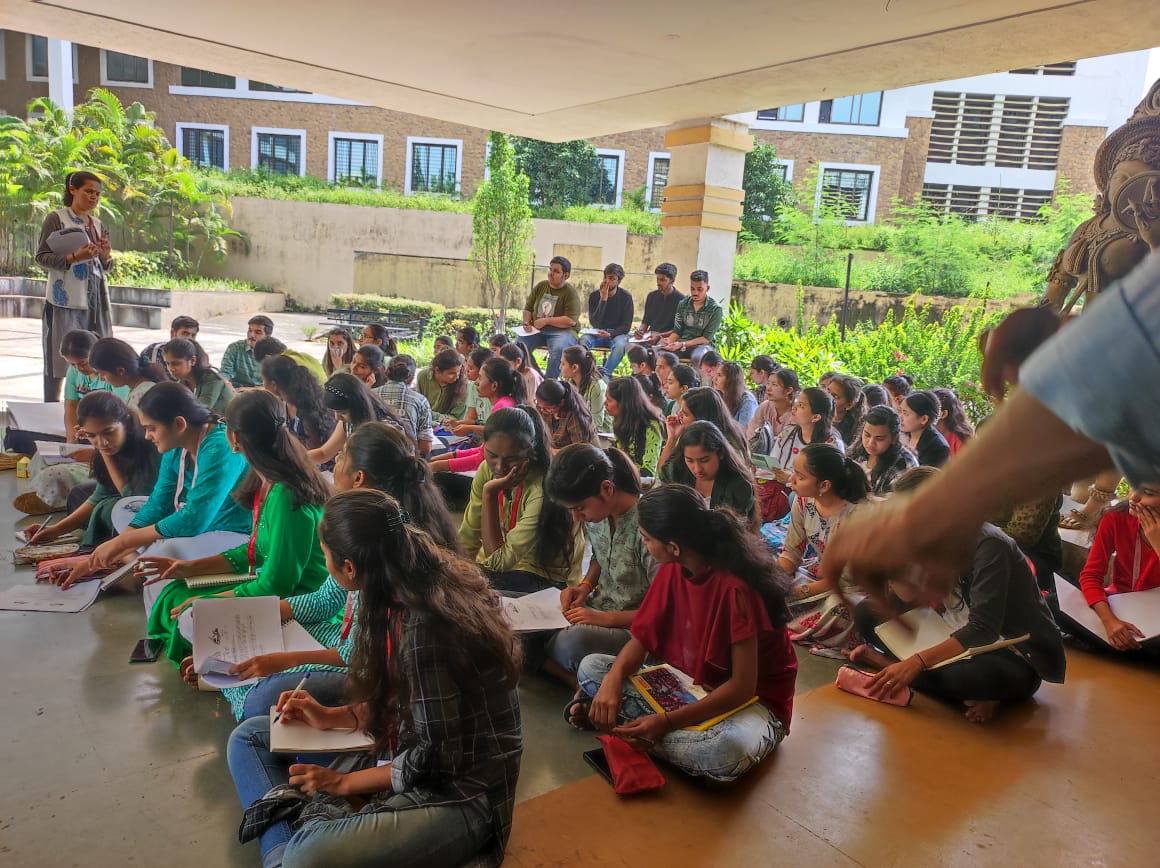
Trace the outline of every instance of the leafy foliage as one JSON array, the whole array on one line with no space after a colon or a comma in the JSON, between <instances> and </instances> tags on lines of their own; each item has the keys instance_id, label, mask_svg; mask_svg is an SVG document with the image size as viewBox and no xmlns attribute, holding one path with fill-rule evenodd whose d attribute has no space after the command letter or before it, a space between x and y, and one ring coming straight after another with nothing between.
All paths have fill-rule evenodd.
<instances>
[{"instance_id":1,"label":"leafy foliage","mask_svg":"<svg viewBox=\"0 0 1160 868\"><path fill-rule=\"evenodd\" d=\"M779 209L796 205L796 197L791 183L785 179L774 146L767 144L758 144L746 155L744 168L743 185L745 196L741 221L743 228L757 240L765 242L772 240L777 233L776 219Z\"/></svg>"},{"instance_id":2,"label":"leafy foliage","mask_svg":"<svg viewBox=\"0 0 1160 868\"><path fill-rule=\"evenodd\" d=\"M513 136L512 141L514 150L516 169L528 177L531 201L544 208L562 208L590 205L593 199L592 192L598 177L597 152L589 142L582 140L554 143Z\"/></svg>"},{"instance_id":3,"label":"leafy foliage","mask_svg":"<svg viewBox=\"0 0 1160 868\"><path fill-rule=\"evenodd\" d=\"M341 184L333 184L315 176L277 175L261 169L251 170L246 169L224 173L213 171L199 172L199 184L208 189L213 189L228 197L245 197L418 210L472 213L472 201L444 194L416 193L409 195L389 187L378 189L373 185L353 185L350 179L344 179Z\"/></svg>"}]
</instances>

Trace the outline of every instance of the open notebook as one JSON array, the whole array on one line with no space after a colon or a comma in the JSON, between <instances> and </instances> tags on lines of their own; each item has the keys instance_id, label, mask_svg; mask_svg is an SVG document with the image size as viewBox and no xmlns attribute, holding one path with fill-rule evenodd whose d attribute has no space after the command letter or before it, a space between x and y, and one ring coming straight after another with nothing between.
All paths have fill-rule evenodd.
<instances>
[{"instance_id":1,"label":"open notebook","mask_svg":"<svg viewBox=\"0 0 1160 868\"><path fill-rule=\"evenodd\" d=\"M908 611L897 618L877 626L874 631L893 655L901 660L950 638L952 631L949 626L938 613L931 609L922 608ZM982 654L1024 642L1030 638L1030 633L1018 637L1000 640L986 645L967 649L962 653L929 668L933 670Z\"/></svg>"},{"instance_id":2,"label":"open notebook","mask_svg":"<svg viewBox=\"0 0 1160 868\"><path fill-rule=\"evenodd\" d=\"M1145 636L1138 641L1143 642L1160 637L1160 587L1151 590L1108 595L1108 604L1116 617L1137 627ZM1097 637L1107 643L1107 634L1100 619L1089 606L1081 590L1056 574L1055 584L1060 610Z\"/></svg>"},{"instance_id":3,"label":"open notebook","mask_svg":"<svg viewBox=\"0 0 1160 868\"><path fill-rule=\"evenodd\" d=\"M283 719L276 724L271 723L270 732L270 752L275 753L335 753L365 751L373 747L374 741L366 732L338 730L317 730L300 721L287 721ZM271 706L269 714L272 722L277 714L275 706Z\"/></svg>"}]
</instances>

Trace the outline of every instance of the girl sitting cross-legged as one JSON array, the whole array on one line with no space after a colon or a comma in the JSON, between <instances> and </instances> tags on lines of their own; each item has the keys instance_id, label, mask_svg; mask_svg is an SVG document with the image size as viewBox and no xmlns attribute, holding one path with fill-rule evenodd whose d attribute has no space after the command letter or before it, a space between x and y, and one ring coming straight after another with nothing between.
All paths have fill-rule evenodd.
<instances>
[{"instance_id":1,"label":"girl sitting cross-legged","mask_svg":"<svg viewBox=\"0 0 1160 868\"><path fill-rule=\"evenodd\" d=\"M437 545L388 494L361 489L334 496L318 529L329 571L343 589L360 593L350 672L349 704L328 707L304 691L295 697L285 692L276 704L286 718L319 729L364 730L375 740L370 752L343 758L329 768L270 752L270 717L245 720L230 737L226 754L241 803L249 808L276 787L294 787L314 800L295 819L268 819L259 827L263 866L478 865L498 866L502 861L511 826L522 747L520 712L516 687L520 670L520 647L505 619L497 597L478 567Z\"/></svg>"},{"instance_id":2,"label":"girl sitting cross-legged","mask_svg":"<svg viewBox=\"0 0 1160 868\"><path fill-rule=\"evenodd\" d=\"M584 658L577 673L580 686L592 703L587 709L580 701L571 707L570 723L613 732L637 748L662 758L688 774L720 781L733 781L755 767L778 746L789 730L797 664L785 625L786 613L782 574L765 545L731 509L713 509L703 497L687 486L665 485L644 494L637 508L642 537L649 554L661 565L630 627L632 637L616 657L595 653ZM656 713L630 681L647 659L679 669L709 691L704 698L668 713ZM703 730L686 729L725 714L729 716Z\"/></svg>"}]
</instances>

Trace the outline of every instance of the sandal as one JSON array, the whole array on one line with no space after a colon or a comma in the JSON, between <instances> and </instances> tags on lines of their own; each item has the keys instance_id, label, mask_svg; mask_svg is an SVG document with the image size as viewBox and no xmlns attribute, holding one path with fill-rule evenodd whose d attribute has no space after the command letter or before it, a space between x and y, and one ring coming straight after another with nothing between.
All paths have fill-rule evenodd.
<instances>
[{"instance_id":1,"label":"sandal","mask_svg":"<svg viewBox=\"0 0 1160 868\"><path fill-rule=\"evenodd\" d=\"M1094 526L1096 522L1080 511L1073 508L1068 514L1061 517L1057 526L1061 529L1080 531L1090 529Z\"/></svg>"},{"instance_id":2,"label":"sandal","mask_svg":"<svg viewBox=\"0 0 1160 868\"><path fill-rule=\"evenodd\" d=\"M584 693L577 693L565 706L563 710L563 716L566 723L573 728L582 731L591 731L595 730L590 721L588 710L592 702ZM580 716L573 713L582 708L584 724L577 724L572 718Z\"/></svg>"}]
</instances>

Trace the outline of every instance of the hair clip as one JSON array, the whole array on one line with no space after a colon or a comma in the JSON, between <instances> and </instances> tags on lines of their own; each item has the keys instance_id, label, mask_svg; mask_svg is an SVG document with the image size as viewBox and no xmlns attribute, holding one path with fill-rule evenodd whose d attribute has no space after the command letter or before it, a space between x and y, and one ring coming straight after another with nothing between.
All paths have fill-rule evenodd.
<instances>
[{"instance_id":1,"label":"hair clip","mask_svg":"<svg viewBox=\"0 0 1160 868\"><path fill-rule=\"evenodd\" d=\"M404 510L400 510L397 514L389 518L386 523L386 530L393 530L410 523L410 515Z\"/></svg>"},{"instance_id":2,"label":"hair clip","mask_svg":"<svg viewBox=\"0 0 1160 868\"><path fill-rule=\"evenodd\" d=\"M330 384L329 382L324 385L324 389L328 392L335 395L343 397L347 397L345 393L337 387Z\"/></svg>"}]
</instances>

